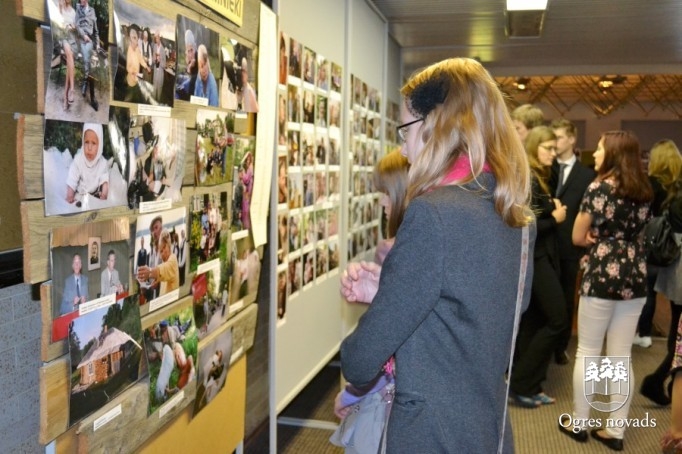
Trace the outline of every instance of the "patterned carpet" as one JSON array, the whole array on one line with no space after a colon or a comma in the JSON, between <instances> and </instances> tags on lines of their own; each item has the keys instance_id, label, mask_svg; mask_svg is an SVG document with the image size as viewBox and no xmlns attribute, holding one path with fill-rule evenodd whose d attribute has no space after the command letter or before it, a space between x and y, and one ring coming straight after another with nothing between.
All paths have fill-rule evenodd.
<instances>
[{"instance_id":1,"label":"patterned carpet","mask_svg":"<svg viewBox=\"0 0 682 454\"><path fill-rule=\"evenodd\" d=\"M558 403L535 409L526 409L510 406L510 412L517 454L533 454L546 453L558 454L605 453L611 451L591 438L586 444L579 444L560 432L557 427L558 418L563 413L571 411L572 391L572 368L572 363L565 366L551 365L545 385L546 393L556 398ZM318 375L282 413L280 417L331 422L337 422L333 412L333 400L340 385L339 368L327 365ZM670 423L670 407L659 407L636 392L631 405L629 419L641 419L648 417L651 423L655 422L655 427L630 428L626 431L624 441L625 452L636 453L659 453L658 445L659 439ZM332 445L327 441L332 431L323 429L278 424L278 453L297 454L342 453L343 450ZM665 355L665 339L655 337L653 344L649 349L633 346L632 355L636 389L638 390L643 377L655 369ZM259 454L268 452L268 433L262 433L246 443L245 452ZM574 358L575 338L569 349L570 356ZM607 418L594 410L591 418Z\"/></svg>"}]
</instances>

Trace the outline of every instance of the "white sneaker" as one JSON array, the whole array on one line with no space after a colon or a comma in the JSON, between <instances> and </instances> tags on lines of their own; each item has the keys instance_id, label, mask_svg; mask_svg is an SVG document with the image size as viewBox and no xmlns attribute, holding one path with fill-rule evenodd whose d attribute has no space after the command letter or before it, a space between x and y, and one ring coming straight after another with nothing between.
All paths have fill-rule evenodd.
<instances>
[{"instance_id":1,"label":"white sneaker","mask_svg":"<svg viewBox=\"0 0 682 454\"><path fill-rule=\"evenodd\" d=\"M637 345L643 348L649 348L652 344L652 340L650 336L648 336L640 337L637 333L633 341L633 345Z\"/></svg>"}]
</instances>

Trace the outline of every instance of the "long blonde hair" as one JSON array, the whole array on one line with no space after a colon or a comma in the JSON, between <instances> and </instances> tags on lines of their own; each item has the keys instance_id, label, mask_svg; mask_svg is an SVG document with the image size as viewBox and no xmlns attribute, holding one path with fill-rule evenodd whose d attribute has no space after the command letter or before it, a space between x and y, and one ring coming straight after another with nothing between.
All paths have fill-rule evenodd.
<instances>
[{"instance_id":1,"label":"long blonde hair","mask_svg":"<svg viewBox=\"0 0 682 454\"><path fill-rule=\"evenodd\" d=\"M377 190L386 194L391 204L391 212L388 218L387 229L387 238L392 238L396 235L398 228L402 222L405 206L405 200L407 191L408 173L409 164L407 159L400 154L400 149L395 149L387 154L376 164L373 176L374 184Z\"/></svg>"},{"instance_id":2,"label":"long blonde hair","mask_svg":"<svg viewBox=\"0 0 682 454\"><path fill-rule=\"evenodd\" d=\"M658 179L668 194L671 194L674 190L674 185L679 179L682 172L682 156L679 149L673 141L668 139L664 139L655 143L651 148L648 169L648 175L652 176Z\"/></svg>"},{"instance_id":3,"label":"long blonde hair","mask_svg":"<svg viewBox=\"0 0 682 454\"><path fill-rule=\"evenodd\" d=\"M544 142L552 140L556 140L556 135L550 127L546 126L536 126L530 130L525 142L525 146L531 172L536 178L541 188L546 194L550 194L548 182L550 175L550 167L542 165L538 158L538 147Z\"/></svg>"},{"instance_id":4,"label":"long blonde hair","mask_svg":"<svg viewBox=\"0 0 682 454\"><path fill-rule=\"evenodd\" d=\"M441 181L459 156L466 153L470 160L472 174L453 183L468 183L481 173L486 162L490 167L497 183L493 195L496 211L508 225L515 227L527 225L533 218L529 207L530 193L530 174L528 162L523 146L516 132L503 97L494 80L478 61L466 58L451 58L432 65L413 76L401 89L406 108L417 118L424 118L421 130L421 136L424 146L410 167L407 202L431 189Z\"/></svg>"}]
</instances>

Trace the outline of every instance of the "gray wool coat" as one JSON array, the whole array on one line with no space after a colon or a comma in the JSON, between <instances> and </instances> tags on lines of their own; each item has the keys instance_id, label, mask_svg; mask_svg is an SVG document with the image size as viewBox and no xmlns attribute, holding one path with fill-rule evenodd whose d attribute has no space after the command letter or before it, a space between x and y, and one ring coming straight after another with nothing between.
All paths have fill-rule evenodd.
<instances>
[{"instance_id":1,"label":"gray wool coat","mask_svg":"<svg viewBox=\"0 0 682 454\"><path fill-rule=\"evenodd\" d=\"M508 227L495 212L491 196L495 183L491 174L483 174L477 178L489 190L484 192L474 185L441 187L415 199L410 203L392 249L383 264L378 293L356 328L341 344L342 372L348 381L357 386L364 386L374 378L391 355L395 355L396 377L396 393L387 430L387 453L496 453L500 439L506 398L505 372L508 368L519 277L522 229ZM536 229L531 225L529 258L523 298L523 311L529 303L533 271L532 254ZM514 450L511 428L507 416L503 452L511 454Z\"/></svg>"}]
</instances>

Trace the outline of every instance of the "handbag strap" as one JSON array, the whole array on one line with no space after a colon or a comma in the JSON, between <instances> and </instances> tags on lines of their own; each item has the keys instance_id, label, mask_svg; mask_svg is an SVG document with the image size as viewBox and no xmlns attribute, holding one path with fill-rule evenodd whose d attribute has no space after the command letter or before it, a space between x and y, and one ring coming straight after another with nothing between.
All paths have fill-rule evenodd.
<instances>
[{"instance_id":1,"label":"handbag strap","mask_svg":"<svg viewBox=\"0 0 682 454\"><path fill-rule=\"evenodd\" d=\"M505 396L503 417L498 448L498 454L502 453L504 442L504 438L508 406L508 398L513 361L516 338L518 333L518 329L524 291L526 273L527 269L529 245L529 227L525 225L522 229L522 239L520 263L519 280L517 288L517 294L514 320L507 377L507 383Z\"/></svg>"}]
</instances>

